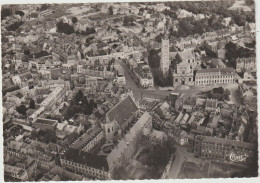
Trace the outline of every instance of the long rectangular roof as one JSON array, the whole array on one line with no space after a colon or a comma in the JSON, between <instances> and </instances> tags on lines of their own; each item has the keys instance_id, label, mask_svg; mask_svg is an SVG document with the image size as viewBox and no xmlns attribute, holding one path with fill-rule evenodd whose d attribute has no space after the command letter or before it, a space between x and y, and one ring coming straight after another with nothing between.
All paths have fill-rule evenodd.
<instances>
[{"instance_id":1,"label":"long rectangular roof","mask_svg":"<svg viewBox=\"0 0 260 183\"><path fill-rule=\"evenodd\" d=\"M235 70L232 68L210 68L206 69L202 69L197 71L197 73L207 73L214 72L229 73L235 73Z\"/></svg>"},{"instance_id":2,"label":"long rectangular roof","mask_svg":"<svg viewBox=\"0 0 260 183\"><path fill-rule=\"evenodd\" d=\"M234 146L243 148L244 147L249 148L253 148L253 144L245 142L239 141L228 139L221 138L215 137L206 136L202 141L203 142L217 144L221 144L225 146L226 144L226 146L230 146L234 145Z\"/></svg>"}]
</instances>

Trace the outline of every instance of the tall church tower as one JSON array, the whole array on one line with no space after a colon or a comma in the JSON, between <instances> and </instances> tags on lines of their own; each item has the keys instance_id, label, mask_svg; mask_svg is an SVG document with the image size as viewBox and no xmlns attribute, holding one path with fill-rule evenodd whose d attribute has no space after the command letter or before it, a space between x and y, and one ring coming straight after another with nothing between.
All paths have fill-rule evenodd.
<instances>
[{"instance_id":1,"label":"tall church tower","mask_svg":"<svg viewBox=\"0 0 260 183\"><path fill-rule=\"evenodd\" d=\"M165 30L162 40L161 51L161 55L160 68L162 72L164 77L166 77L168 74L170 65L169 54L169 40L168 35L166 27Z\"/></svg>"}]
</instances>

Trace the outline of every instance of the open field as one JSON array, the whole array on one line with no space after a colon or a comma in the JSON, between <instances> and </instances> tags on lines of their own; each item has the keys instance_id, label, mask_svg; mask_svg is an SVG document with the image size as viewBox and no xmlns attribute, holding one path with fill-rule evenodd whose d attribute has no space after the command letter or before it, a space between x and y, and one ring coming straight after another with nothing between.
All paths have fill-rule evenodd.
<instances>
[{"instance_id":1,"label":"open field","mask_svg":"<svg viewBox=\"0 0 260 183\"><path fill-rule=\"evenodd\" d=\"M217 162L211 162L210 173L209 171L209 176L213 178L227 178L233 176L231 175L237 172L239 172L244 168L241 168L241 167L229 164Z\"/></svg>"}]
</instances>

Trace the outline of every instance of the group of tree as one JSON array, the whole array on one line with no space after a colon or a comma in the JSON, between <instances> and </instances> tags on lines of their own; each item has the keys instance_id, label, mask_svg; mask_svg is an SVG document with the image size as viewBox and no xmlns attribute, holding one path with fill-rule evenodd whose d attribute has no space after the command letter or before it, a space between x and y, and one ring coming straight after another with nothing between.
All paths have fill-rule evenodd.
<instances>
[{"instance_id":1,"label":"group of tree","mask_svg":"<svg viewBox=\"0 0 260 183\"><path fill-rule=\"evenodd\" d=\"M57 32L61 33L68 34L68 35L74 33L74 27L68 24L69 23L64 23L61 21L56 24L57 30Z\"/></svg>"},{"instance_id":2,"label":"group of tree","mask_svg":"<svg viewBox=\"0 0 260 183\"><path fill-rule=\"evenodd\" d=\"M21 114L24 115L26 115L26 111L29 109L35 109L36 108L35 103L36 102L32 99L31 99L29 104L29 108L28 108L23 104L20 105L16 107L16 111Z\"/></svg>"},{"instance_id":3,"label":"group of tree","mask_svg":"<svg viewBox=\"0 0 260 183\"><path fill-rule=\"evenodd\" d=\"M148 57L148 62L150 67L153 68L159 68L160 62L160 58L159 54L160 50L151 49L149 52Z\"/></svg>"},{"instance_id":4,"label":"group of tree","mask_svg":"<svg viewBox=\"0 0 260 183\"><path fill-rule=\"evenodd\" d=\"M21 16L19 17L23 17L24 16L24 12L23 11L19 11L19 10L15 12L15 14Z\"/></svg>"},{"instance_id":5,"label":"group of tree","mask_svg":"<svg viewBox=\"0 0 260 183\"><path fill-rule=\"evenodd\" d=\"M245 46L249 48L253 48L253 50L256 46L256 41L254 40L250 43L245 43Z\"/></svg>"},{"instance_id":6,"label":"group of tree","mask_svg":"<svg viewBox=\"0 0 260 183\"><path fill-rule=\"evenodd\" d=\"M45 142L43 143L49 144L50 142L54 143L58 142L57 141L56 137L55 132L48 130L45 131L41 130L37 131L35 130L31 132L31 136L30 138L34 140L39 140L41 142ZM45 150L43 149L42 149L43 151Z\"/></svg>"},{"instance_id":7,"label":"group of tree","mask_svg":"<svg viewBox=\"0 0 260 183\"><path fill-rule=\"evenodd\" d=\"M134 17L132 16L125 16L123 20L123 26L134 26L135 25L134 22Z\"/></svg>"},{"instance_id":8,"label":"group of tree","mask_svg":"<svg viewBox=\"0 0 260 183\"><path fill-rule=\"evenodd\" d=\"M86 35L94 34L96 32L94 27L86 27L86 32L85 30Z\"/></svg>"},{"instance_id":9,"label":"group of tree","mask_svg":"<svg viewBox=\"0 0 260 183\"><path fill-rule=\"evenodd\" d=\"M214 88L210 91L207 92L207 97L211 99L216 99L220 101L224 101L225 100L229 101L230 100L229 97L231 93L230 92L228 89L224 89L223 87L217 87L219 88Z\"/></svg>"},{"instance_id":10,"label":"group of tree","mask_svg":"<svg viewBox=\"0 0 260 183\"><path fill-rule=\"evenodd\" d=\"M167 2L166 5L169 6L171 10L176 11L179 9L183 9L186 10L195 14L202 14L211 15L212 13L216 13L220 11L220 9L222 9L226 10L230 7L232 6L235 1L236 0L227 0L223 1L208 1L190 2L186 1L174 2Z\"/></svg>"},{"instance_id":11,"label":"group of tree","mask_svg":"<svg viewBox=\"0 0 260 183\"><path fill-rule=\"evenodd\" d=\"M85 35L86 36L96 33L95 28L93 27L86 27L85 31L76 31L76 34Z\"/></svg>"},{"instance_id":12,"label":"group of tree","mask_svg":"<svg viewBox=\"0 0 260 183\"><path fill-rule=\"evenodd\" d=\"M168 87L173 85L173 77L171 71L169 70L167 75L165 77L163 74L161 70L159 69L152 69L154 80L155 85L162 87Z\"/></svg>"},{"instance_id":13,"label":"group of tree","mask_svg":"<svg viewBox=\"0 0 260 183\"><path fill-rule=\"evenodd\" d=\"M26 113L27 109L25 105L22 104L18 106L17 105L16 110L19 114L26 115Z\"/></svg>"},{"instance_id":14,"label":"group of tree","mask_svg":"<svg viewBox=\"0 0 260 183\"><path fill-rule=\"evenodd\" d=\"M161 145L157 144L148 149L144 149L141 156L139 160L145 165L151 168L154 173L153 177L151 178L158 178L161 176L162 172L168 163L172 155L175 156L175 153L176 149L174 146L173 141L169 138L165 138Z\"/></svg>"},{"instance_id":15,"label":"group of tree","mask_svg":"<svg viewBox=\"0 0 260 183\"><path fill-rule=\"evenodd\" d=\"M1 12L1 20L5 19L7 17L12 15L12 11L8 8L9 9L6 8L4 9L2 9Z\"/></svg>"},{"instance_id":16,"label":"group of tree","mask_svg":"<svg viewBox=\"0 0 260 183\"><path fill-rule=\"evenodd\" d=\"M250 6L254 5L254 0L245 0L245 4L248 6Z\"/></svg>"},{"instance_id":17,"label":"group of tree","mask_svg":"<svg viewBox=\"0 0 260 183\"><path fill-rule=\"evenodd\" d=\"M75 115L77 113L81 113L86 115L90 115L92 112L97 106L93 99L88 100L86 96L85 96L81 90L79 90L74 97L71 102L69 107L68 107L67 111L65 115L65 119L69 119Z\"/></svg>"},{"instance_id":18,"label":"group of tree","mask_svg":"<svg viewBox=\"0 0 260 183\"><path fill-rule=\"evenodd\" d=\"M227 66L231 67L236 68L236 60L237 58L241 58L245 57L247 58L253 56L255 56L255 52L254 51L244 47L239 46L236 44L232 42L228 42L225 46L226 51L225 56L228 61L227 64Z\"/></svg>"},{"instance_id":19,"label":"group of tree","mask_svg":"<svg viewBox=\"0 0 260 183\"><path fill-rule=\"evenodd\" d=\"M30 51L28 47L24 49L24 54L26 55L30 55Z\"/></svg>"},{"instance_id":20,"label":"group of tree","mask_svg":"<svg viewBox=\"0 0 260 183\"><path fill-rule=\"evenodd\" d=\"M49 9L50 5L48 4L42 4L40 8L37 8L38 11L43 11Z\"/></svg>"},{"instance_id":21,"label":"group of tree","mask_svg":"<svg viewBox=\"0 0 260 183\"><path fill-rule=\"evenodd\" d=\"M94 36L90 36L86 38L85 45L87 47L91 45L93 41L92 41L94 38Z\"/></svg>"},{"instance_id":22,"label":"group of tree","mask_svg":"<svg viewBox=\"0 0 260 183\"><path fill-rule=\"evenodd\" d=\"M176 19L177 18L177 14L176 11L165 9L162 13L166 16L168 16L172 18L172 19Z\"/></svg>"},{"instance_id":23,"label":"group of tree","mask_svg":"<svg viewBox=\"0 0 260 183\"><path fill-rule=\"evenodd\" d=\"M235 0L226 0L224 1L209 1L191 2L185 1L187 2L169 2L165 3L170 7L173 12L179 10L177 9L182 9L186 10L195 14L203 14L209 16L215 14L222 17L222 18L231 17L234 22L235 23L240 26L245 25L245 21L254 22L255 22L255 17L254 8L252 11L234 10L230 10L229 8L234 4ZM247 0L246 5L250 6L253 5L253 0ZM169 10L167 13L167 11L163 13L170 14ZM174 13L172 13L171 17L174 18Z\"/></svg>"},{"instance_id":24,"label":"group of tree","mask_svg":"<svg viewBox=\"0 0 260 183\"><path fill-rule=\"evenodd\" d=\"M17 31L17 29L25 22L21 21L16 21L18 22L15 22L7 27L6 29L9 31Z\"/></svg>"},{"instance_id":25,"label":"group of tree","mask_svg":"<svg viewBox=\"0 0 260 183\"><path fill-rule=\"evenodd\" d=\"M162 41L163 34L161 33L159 34L155 37L155 41L159 43L163 42Z\"/></svg>"},{"instance_id":26,"label":"group of tree","mask_svg":"<svg viewBox=\"0 0 260 183\"><path fill-rule=\"evenodd\" d=\"M224 26L222 23L222 19L214 15L213 15L209 18L204 18L196 21L194 17L189 17L183 18L179 20L178 29L178 31L172 29L171 27L169 31L170 35L170 36L177 37L175 38L185 37L197 34L200 35L201 35L206 32L216 31L221 29L225 27Z\"/></svg>"},{"instance_id":27,"label":"group of tree","mask_svg":"<svg viewBox=\"0 0 260 183\"><path fill-rule=\"evenodd\" d=\"M35 107L35 101L31 99L29 105L30 109L35 109L36 105Z\"/></svg>"}]
</instances>

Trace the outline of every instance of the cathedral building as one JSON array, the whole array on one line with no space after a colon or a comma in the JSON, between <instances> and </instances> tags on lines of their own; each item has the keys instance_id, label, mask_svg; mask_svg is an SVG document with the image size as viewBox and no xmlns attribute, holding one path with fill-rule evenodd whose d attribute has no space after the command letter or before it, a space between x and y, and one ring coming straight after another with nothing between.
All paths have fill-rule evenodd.
<instances>
[{"instance_id":1,"label":"cathedral building","mask_svg":"<svg viewBox=\"0 0 260 183\"><path fill-rule=\"evenodd\" d=\"M196 53L191 50L185 50L181 52L177 52L175 59L176 65L176 66L173 73L173 87L177 87L183 85L189 86L193 86L194 84L194 71L199 70L201 65L201 63L200 56Z\"/></svg>"}]
</instances>

